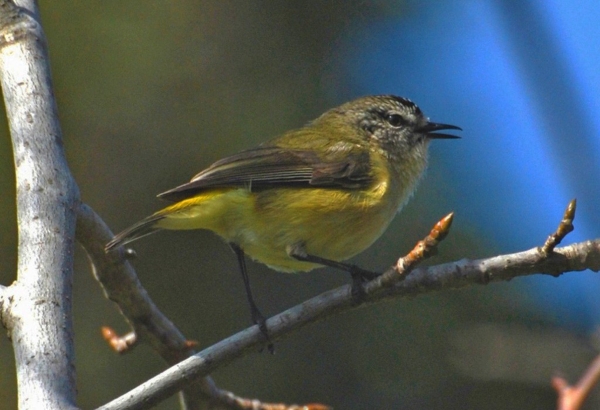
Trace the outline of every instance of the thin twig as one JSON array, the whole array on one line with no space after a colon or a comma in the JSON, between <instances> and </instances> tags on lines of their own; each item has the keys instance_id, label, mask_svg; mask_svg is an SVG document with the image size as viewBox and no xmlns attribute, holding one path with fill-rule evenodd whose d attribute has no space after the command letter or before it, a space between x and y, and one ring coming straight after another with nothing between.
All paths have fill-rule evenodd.
<instances>
[{"instance_id":1,"label":"thin twig","mask_svg":"<svg viewBox=\"0 0 600 410\"><path fill-rule=\"evenodd\" d=\"M576 207L576 199L572 199L569 203L564 213L563 219L561 221L556 231L548 237L541 250L545 255L549 255L554 249L562 240L569 233L574 230L573 221L575 217Z\"/></svg>"},{"instance_id":2,"label":"thin twig","mask_svg":"<svg viewBox=\"0 0 600 410\"><path fill-rule=\"evenodd\" d=\"M584 374L575 386L570 386L566 380L559 376L555 376L552 380L552 385L557 392L558 396L558 403L557 410L579 410L597 382L600 380L600 355L598 355L592 362Z\"/></svg>"},{"instance_id":3,"label":"thin twig","mask_svg":"<svg viewBox=\"0 0 600 410\"><path fill-rule=\"evenodd\" d=\"M105 326L101 328L102 335L112 349L117 353L121 354L126 353L131 351L131 347L135 346L139 340L135 332L130 332L123 336L119 336L111 327Z\"/></svg>"},{"instance_id":4,"label":"thin twig","mask_svg":"<svg viewBox=\"0 0 600 410\"><path fill-rule=\"evenodd\" d=\"M450 229L453 219L453 213L450 213L436 223L428 235L422 240L418 242L415 246L406 256L399 258L396 264L390 269L375 279L371 285L382 288L391 286L395 283L404 279L420 262L429 257L434 255L437 251L437 246L447 235Z\"/></svg>"}]
</instances>

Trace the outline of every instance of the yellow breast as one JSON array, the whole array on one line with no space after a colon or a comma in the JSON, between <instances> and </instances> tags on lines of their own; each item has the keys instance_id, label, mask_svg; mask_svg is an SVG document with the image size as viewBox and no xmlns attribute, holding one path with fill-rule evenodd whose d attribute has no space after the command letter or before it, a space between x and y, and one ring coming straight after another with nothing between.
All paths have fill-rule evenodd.
<instances>
[{"instance_id":1,"label":"yellow breast","mask_svg":"<svg viewBox=\"0 0 600 410\"><path fill-rule=\"evenodd\" d=\"M307 253L337 261L345 260L368 248L384 231L407 196L407 192L390 175L388 168L382 162L373 165L376 177L368 189L356 190L321 188L276 188L253 192L246 188L236 188L213 190L176 204L160 212L168 217L159 222L158 226L167 229L207 229L212 230L227 241L236 243L252 258L279 271L308 271L319 265L298 261L288 256L287 250L292 246L303 245Z\"/></svg>"}]
</instances>

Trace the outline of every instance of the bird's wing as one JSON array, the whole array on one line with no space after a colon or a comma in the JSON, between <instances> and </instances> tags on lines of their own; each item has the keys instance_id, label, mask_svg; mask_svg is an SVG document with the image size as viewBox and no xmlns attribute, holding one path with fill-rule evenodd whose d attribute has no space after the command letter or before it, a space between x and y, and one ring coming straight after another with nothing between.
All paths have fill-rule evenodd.
<instances>
[{"instance_id":1,"label":"bird's wing","mask_svg":"<svg viewBox=\"0 0 600 410\"><path fill-rule=\"evenodd\" d=\"M175 202L190 198L207 189L214 188L239 187L246 187L254 191L277 187L312 187L356 189L366 186L371 180L371 169L368 152L356 150L349 150L343 155L335 154L318 156L314 151L267 146L254 148L225 158L217 162L198 174L189 182L158 195L159 198Z\"/></svg>"}]
</instances>

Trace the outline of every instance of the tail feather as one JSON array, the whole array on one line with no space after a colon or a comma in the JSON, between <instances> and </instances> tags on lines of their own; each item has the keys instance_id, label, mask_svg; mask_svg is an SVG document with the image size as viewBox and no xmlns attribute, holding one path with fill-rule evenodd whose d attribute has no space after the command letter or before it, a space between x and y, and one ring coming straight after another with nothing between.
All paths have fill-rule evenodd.
<instances>
[{"instance_id":1,"label":"tail feather","mask_svg":"<svg viewBox=\"0 0 600 410\"><path fill-rule=\"evenodd\" d=\"M105 251L107 252L119 246L127 244L143 237L151 234L161 229L155 226L157 222L165 218L166 215L156 214L148 217L131 226L118 234L109 242L105 245Z\"/></svg>"}]
</instances>

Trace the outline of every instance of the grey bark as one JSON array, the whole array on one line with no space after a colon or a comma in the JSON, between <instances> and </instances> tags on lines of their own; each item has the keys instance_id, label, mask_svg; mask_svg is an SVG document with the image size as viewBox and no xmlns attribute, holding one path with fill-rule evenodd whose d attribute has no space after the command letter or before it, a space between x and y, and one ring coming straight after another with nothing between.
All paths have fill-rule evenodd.
<instances>
[{"instance_id":1,"label":"grey bark","mask_svg":"<svg viewBox=\"0 0 600 410\"><path fill-rule=\"evenodd\" d=\"M16 173L18 240L18 265L17 280L9 287L2 289L0 296L2 320L13 342L16 364L19 409L74 409L76 398L71 297L76 209L79 199L79 192L68 168L63 149L61 132L51 81L47 48L35 1L27 0L13 2L2 0L0 4L0 77L12 140Z\"/></svg>"},{"instance_id":2,"label":"grey bark","mask_svg":"<svg viewBox=\"0 0 600 410\"><path fill-rule=\"evenodd\" d=\"M555 249L551 254L546 254L537 248L517 253L476 260L465 260L428 267L418 267L405 277L398 277L396 284L384 283L379 276L365 285L365 303L372 303L391 298L409 297L441 290L455 289L477 284L511 280L516 277L537 274L556 276L569 272L587 270L600 271L600 238ZM256 351L258 346L265 347L267 342L256 325L213 345L168 369L127 393L96 410L142 410L150 408L199 378L211 373L214 369L226 365L236 359ZM357 307L349 284L339 288L331 290L293 307L267 320L270 339L274 341L313 322Z\"/></svg>"}]
</instances>

